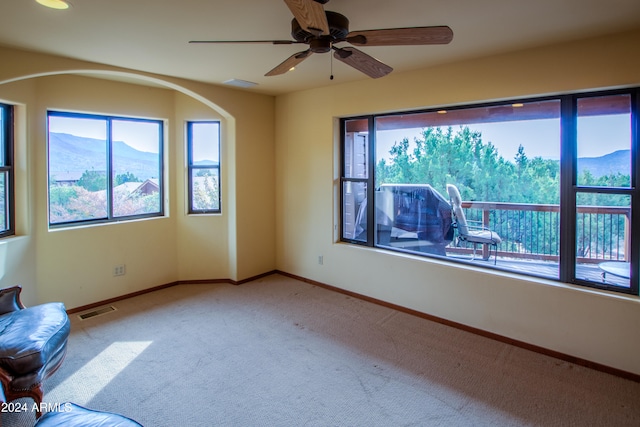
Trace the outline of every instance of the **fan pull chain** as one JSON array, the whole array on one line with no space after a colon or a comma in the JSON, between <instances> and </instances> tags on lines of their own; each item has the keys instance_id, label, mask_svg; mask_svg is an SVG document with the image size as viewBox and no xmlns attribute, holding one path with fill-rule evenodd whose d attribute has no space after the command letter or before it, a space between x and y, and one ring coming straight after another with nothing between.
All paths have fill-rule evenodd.
<instances>
[{"instance_id":1,"label":"fan pull chain","mask_svg":"<svg viewBox=\"0 0 640 427\"><path fill-rule=\"evenodd\" d=\"M333 52L330 51L330 80L332 80L334 79L333 70Z\"/></svg>"}]
</instances>

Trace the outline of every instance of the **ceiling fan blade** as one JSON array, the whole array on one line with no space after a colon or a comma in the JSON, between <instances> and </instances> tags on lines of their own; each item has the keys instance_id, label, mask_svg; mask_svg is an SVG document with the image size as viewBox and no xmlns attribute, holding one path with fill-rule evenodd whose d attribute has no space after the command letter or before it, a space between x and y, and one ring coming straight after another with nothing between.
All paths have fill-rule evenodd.
<instances>
[{"instance_id":1,"label":"ceiling fan blade","mask_svg":"<svg viewBox=\"0 0 640 427\"><path fill-rule=\"evenodd\" d=\"M285 73L290 70L312 54L311 49L294 54L288 58L280 64L264 75L266 76L271 76L280 75Z\"/></svg>"},{"instance_id":2,"label":"ceiling fan blade","mask_svg":"<svg viewBox=\"0 0 640 427\"><path fill-rule=\"evenodd\" d=\"M385 64L357 49L352 47L340 48L333 47L334 51L334 57L358 70L372 78L379 78L385 76L391 72L394 69Z\"/></svg>"},{"instance_id":3,"label":"ceiling fan blade","mask_svg":"<svg viewBox=\"0 0 640 427\"><path fill-rule=\"evenodd\" d=\"M311 0L284 0L295 18L302 28L312 34L317 36L322 35L330 35L329 27L325 11L321 3Z\"/></svg>"},{"instance_id":4,"label":"ceiling fan blade","mask_svg":"<svg viewBox=\"0 0 640 427\"><path fill-rule=\"evenodd\" d=\"M290 40L192 40L188 42L191 44L227 44L231 43L238 44L254 44L259 43L279 45L285 45L303 43L298 41Z\"/></svg>"},{"instance_id":5,"label":"ceiling fan blade","mask_svg":"<svg viewBox=\"0 0 640 427\"><path fill-rule=\"evenodd\" d=\"M399 28L358 31L350 32L346 39L349 43L360 46L390 46L413 45L448 44L453 39L453 32L449 26L431 26L429 27L421 27Z\"/></svg>"}]
</instances>

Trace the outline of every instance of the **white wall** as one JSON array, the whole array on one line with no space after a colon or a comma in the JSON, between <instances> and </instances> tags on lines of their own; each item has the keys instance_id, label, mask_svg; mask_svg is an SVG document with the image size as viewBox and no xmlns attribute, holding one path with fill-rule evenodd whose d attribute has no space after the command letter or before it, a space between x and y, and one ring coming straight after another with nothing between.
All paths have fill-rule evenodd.
<instances>
[{"instance_id":1,"label":"white wall","mask_svg":"<svg viewBox=\"0 0 640 427\"><path fill-rule=\"evenodd\" d=\"M392 74L382 79L340 84L336 81L324 88L279 96L276 101L277 229L277 266L283 271L503 336L640 375L640 298L502 273L495 274L469 267L340 243L337 231L339 223L339 150L338 117L416 109L557 93L640 85L640 57L632 54L640 44L640 31L501 55L405 73ZM324 255L324 265L318 265L318 255Z\"/></svg>"},{"instance_id":2,"label":"white wall","mask_svg":"<svg viewBox=\"0 0 640 427\"><path fill-rule=\"evenodd\" d=\"M15 142L14 147L15 167L14 171L16 184L15 193L16 219L16 232L20 237L5 239L0 240L0 283L5 287L26 283L36 284L35 256L36 250L35 241L25 236L32 234L34 213L29 208L33 199L33 195L28 184L31 165L31 159L28 148L28 117L31 112L26 106L35 104L35 83L31 81L22 81L4 85L0 95L0 102L14 104L14 118ZM23 287L22 295L25 301L37 301L37 291L35 286Z\"/></svg>"},{"instance_id":3,"label":"white wall","mask_svg":"<svg viewBox=\"0 0 640 427\"><path fill-rule=\"evenodd\" d=\"M46 301L60 299L74 307L85 301L102 300L177 280L176 235L176 215L171 215L176 209L175 198L167 197L169 216L162 218L102 225L49 230L47 210L47 158L46 113L48 109L150 118L166 120L169 132L174 125L173 92L169 90L113 82L69 75L39 77L36 82L37 100L33 119L30 124L29 152L32 157L34 167L30 174L34 192L33 209L35 213L33 234L38 252L36 263L38 294L40 299ZM126 275L113 277L113 265L126 264ZM175 169L175 158L169 157L165 179L169 179L171 171ZM175 139L167 138L168 145L175 143Z\"/></svg>"},{"instance_id":4,"label":"white wall","mask_svg":"<svg viewBox=\"0 0 640 427\"><path fill-rule=\"evenodd\" d=\"M184 197L177 197L175 214L177 218L179 231L176 243L176 256L178 263L178 275L181 280L200 280L204 278L230 278L229 270L228 229L228 215L221 214L201 215L188 215L188 199ZM221 122L221 128L225 128L227 124L225 119L218 113L200 102L181 93L175 93L176 119L173 131L175 141L185 141L186 121L217 120ZM173 194L187 194L188 177L186 143L182 142L173 146L171 152L172 158L175 162L176 178L176 190ZM229 159L225 134L221 134L221 205L224 209L228 205L229 183Z\"/></svg>"}]
</instances>

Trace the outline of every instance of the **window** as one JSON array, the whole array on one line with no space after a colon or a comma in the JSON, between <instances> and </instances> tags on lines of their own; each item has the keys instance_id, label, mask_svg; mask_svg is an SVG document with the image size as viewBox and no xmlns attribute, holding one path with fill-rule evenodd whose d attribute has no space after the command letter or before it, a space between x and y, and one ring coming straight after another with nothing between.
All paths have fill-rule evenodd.
<instances>
[{"instance_id":1,"label":"window","mask_svg":"<svg viewBox=\"0 0 640 427\"><path fill-rule=\"evenodd\" d=\"M188 160L188 175L189 213L217 213L221 212L220 202L220 123L215 121L187 122Z\"/></svg>"},{"instance_id":2,"label":"window","mask_svg":"<svg viewBox=\"0 0 640 427\"><path fill-rule=\"evenodd\" d=\"M632 159L637 146L637 135L633 136L634 118L631 93L612 95L581 97L576 100L577 127L576 132L577 166L577 184L575 188L575 225L576 232L575 257L575 277L581 281L600 283L629 288L630 284L630 262L633 251L631 246L632 196L635 192L631 188L634 171ZM602 271L601 277L591 275L581 266L598 263Z\"/></svg>"},{"instance_id":3,"label":"window","mask_svg":"<svg viewBox=\"0 0 640 427\"><path fill-rule=\"evenodd\" d=\"M14 234L14 185L13 162L13 109L11 105L0 104L0 237L6 237Z\"/></svg>"},{"instance_id":4,"label":"window","mask_svg":"<svg viewBox=\"0 0 640 427\"><path fill-rule=\"evenodd\" d=\"M636 212L640 197L637 180L638 161L638 89L625 91L561 96L392 114L342 119L341 241L432 257L627 293L638 295L638 258L640 239L633 239L632 230L640 227Z\"/></svg>"},{"instance_id":5,"label":"window","mask_svg":"<svg viewBox=\"0 0 640 427\"><path fill-rule=\"evenodd\" d=\"M70 225L114 221L163 215L163 121L153 120L58 112L48 112L49 222L51 226Z\"/></svg>"}]
</instances>

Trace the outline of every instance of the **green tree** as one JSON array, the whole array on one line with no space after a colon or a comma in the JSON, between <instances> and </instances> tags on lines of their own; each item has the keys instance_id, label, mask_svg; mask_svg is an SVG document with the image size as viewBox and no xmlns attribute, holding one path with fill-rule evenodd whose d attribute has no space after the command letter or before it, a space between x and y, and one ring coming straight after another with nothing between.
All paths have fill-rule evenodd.
<instances>
[{"instance_id":1,"label":"green tree","mask_svg":"<svg viewBox=\"0 0 640 427\"><path fill-rule=\"evenodd\" d=\"M88 191L84 188L79 186L52 186L50 189L50 221L54 223L89 219L102 218L106 216L106 192Z\"/></svg>"},{"instance_id":2,"label":"green tree","mask_svg":"<svg viewBox=\"0 0 640 427\"><path fill-rule=\"evenodd\" d=\"M107 182L106 179L106 175L104 171L96 171L92 169L92 171L86 170L78 181L77 185L85 189L85 190L93 192L94 191L105 190Z\"/></svg>"},{"instance_id":3,"label":"green tree","mask_svg":"<svg viewBox=\"0 0 640 427\"><path fill-rule=\"evenodd\" d=\"M74 186L67 186L51 185L49 193L49 201L50 205L59 205L63 206L68 204L71 199L78 197L78 187Z\"/></svg>"},{"instance_id":4,"label":"green tree","mask_svg":"<svg viewBox=\"0 0 640 427\"><path fill-rule=\"evenodd\" d=\"M130 172L126 172L123 174L117 174L115 178L115 186L120 185L129 182L141 182L141 180L134 175L134 174Z\"/></svg>"},{"instance_id":5,"label":"green tree","mask_svg":"<svg viewBox=\"0 0 640 427\"><path fill-rule=\"evenodd\" d=\"M389 160L381 159L376 166L377 186L386 183L416 183L429 184L445 195L446 184L455 184L460 190L464 200L496 201L518 203L559 203L559 162L552 160L545 160L540 157L528 158L524 148L520 144L513 163L505 160L491 142L484 142L480 132L471 130L468 126L463 126L454 132L452 127L444 128L426 128L414 142L415 147L412 152L407 138L393 144Z\"/></svg>"},{"instance_id":6,"label":"green tree","mask_svg":"<svg viewBox=\"0 0 640 427\"><path fill-rule=\"evenodd\" d=\"M197 173L194 175L198 177L213 176L217 176L217 174L211 169L198 169Z\"/></svg>"},{"instance_id":7,"label":"green tree","mask_svg":"<svg viewBox=\"0 0 640 427\"><path fill-rule=\"evenodd\" d=\"M193 183L193 193L192 198L193 208L197 210L212 210L219 209L219 202L218 183L217 176L210 174L206 174L202 180Z\"/></svg>"},{"instance_id":8,"label":"green tree","mask_svg":"<svg viewBox=\"0 0 640 427\"><path fill-rule=\"evenodd\" d=\"M459 189L464 200L475 201L545 204L559 204L559 162L538 157L530 159L526 154L524 147L519 146L513 162L505 160L491 142L484 142L481 133L465 125L454 131L453 127L441 128L425 128L419 138L415 138L413 151L407 138L393 144L389 160L381 159L376 166L377 186L384 183L414 183L429 184L446 196L446 184L455 184ZM503 248L519 252L524 244L525 251L534 248L552 253L557 246L557 232L552 235L538 230L558 229L557 218L546 216L533 217L523 212L515 211L503 217L492 210L491 224L513 237L511 241L505 241ZM481 211L470 209L467 213L469 219L480 220ZM530 230L536 230L533 237Z\"/></svg>"}]
</instances>

